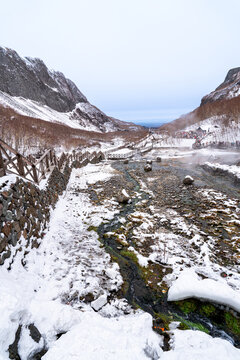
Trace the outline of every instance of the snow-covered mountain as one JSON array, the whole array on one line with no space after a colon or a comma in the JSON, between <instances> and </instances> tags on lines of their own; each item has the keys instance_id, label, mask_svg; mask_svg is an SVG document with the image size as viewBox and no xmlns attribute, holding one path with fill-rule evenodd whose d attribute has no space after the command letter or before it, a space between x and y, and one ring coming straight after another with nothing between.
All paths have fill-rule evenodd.
<instances>
[{"instance_id":1,"label":"snow-covered mountain","mask_svg":"<svg viewBox=\"0 0 240 360\"><path fill-rule=\"evenodd\" d=\"M201 106L202 106L207 103L212 102L219 100L227 100L231 99L240 95L240 67L229 70L225 79L224 82L220 85L213 91L209 94L203 97L201 101Z\"/></svg>"},{"instance_id":2,"label":"snow-covered mountain","mask_svg":"<svg viewBox=\"0 0 240 360\"><path fill-rule=\"evenodd\" d=\"M227 75L223 83L210 93L202 98L200 106L193 111L168 124L162 126L159 130L166 130L171 132L175 132L179 130L195 130L200 127L210 133L212 135L207 137L205 141L213 141L220 142L218 141L234 142L240 140L240 68L235 68L228 71Z\"/></svg>"},{"instance_id":3,"label":"snow-covered mountain","mask_svg":"<svg viewBox=\"0 0 240 360\"><path fill-rule=\"evenodd\" d=\"M64 124L73 128L101 132L105 132L122 130L130 127L132 131L139 129L139 126L122 122L116 121L88 102L87 98L81 93L75 84L61 73L48 69L42 60L28 57L24 58L20 57L15 50L0 47L0 106L7 107L22 115L43 120Z\"/></svg>"}]
</instances>

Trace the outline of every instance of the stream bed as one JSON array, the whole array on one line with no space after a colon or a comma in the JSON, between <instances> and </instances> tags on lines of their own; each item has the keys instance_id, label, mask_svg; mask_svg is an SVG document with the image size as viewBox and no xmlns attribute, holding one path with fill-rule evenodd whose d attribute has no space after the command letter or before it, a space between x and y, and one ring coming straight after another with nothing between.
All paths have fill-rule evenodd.
<instances>
[{"instance_id":1,"label":"stream bed","mask_svg":"<svg viewBox=\"0 0 240 360\"><path fill-rule=\"evenodd\" d=\"M130 215L134 213L138 207L140 202L144 202L144 208L148 209L151 205L153 201L152 197L149 192L142 189L139 179L143 178L147 175L142 171L144 163L139 162L135 162L125 165L121 162L116 162L112 166L119 171L128 183L131 183L131 202L121 205L120 213L116 214L112 220L106 223L101 224L97 229L99 239L114 261L119 264L124 283L119 295L125 297L134 308L140 308L153 316L154 322L153 328L159 333L164 335L165 340L164 343L165 350L168 350L169 335L164 331L169 329L169 324L173 321L179 322L179 329L195 329L203 331L215 337L220 337L229 341L237 347L240 347L240 331L238 334L238 328L240 320L238 317L233 319L235 332L232 328L230 322L226 322L226 316L229 312L229 309L225 309L221 306L200 301L196 299L189 299L179 302L167 302L167 289L166 285L158 287L148 283L158 282L167 272L171 273L172 269L165 264L160 262L152 264L150 269L140 266L134 253L128 250L129 246L135 248L136 244L133 234L134 226L129 227L125 234L127 246L118 240L118 235L123 232L123 223L119 219L126 218L125 230ZM186 190L174 185L171 189L171 184L167 183L165 189L164 200L171 206L171 201L178 202L176 196L180 196L186 204L194 202L191 191L186 195ZM166 164L153 163L153 171L160 173L163 169L181 180L190 171L188 167L185 168L176 162L169 162ZM218 182L208 174L206 175L200 167L195 167L190 174L194 176L198 187L204 187L216 184L219 191L221 178ZM238 189L231 186L231 184L224 182L226 191L229 196L240 194ZM157 191L153 185L150 191ZM179 212L183 212L183 208L179 208ZM168 201L169 195L172 199Z\"/></svg>"}]
</instances>

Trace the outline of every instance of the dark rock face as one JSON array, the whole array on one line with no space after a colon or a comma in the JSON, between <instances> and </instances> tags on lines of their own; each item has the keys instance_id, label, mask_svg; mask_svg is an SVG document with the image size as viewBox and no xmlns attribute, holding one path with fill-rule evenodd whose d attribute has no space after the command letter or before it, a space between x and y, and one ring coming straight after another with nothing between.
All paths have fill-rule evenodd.
<instances>
[{"instance_id":1,"label":"dark rock face","mask_svg":"<svg viewBox=\"0 0 240 360\"><path fill-rule=\"evenodd\" d=\"M72 111L77 103L81 102L86 103L87 101L86 97L81 93L73 82L65 77L61 72L55 72L49 70L41 59L22 58L13 50L0 47L0 90L7 93L12 96L16 96L37 101L54 109L61 112L65 112Z\"/></svg>"},{"instance_id":2,"label":"dark rock face","mask_svg":"<svg viewBox=\"0 0 240 360\"><path fill-rule=\"evenodd\" d=\"M238 68L234 68L229 70L225 79L223 83L223 84L221 84L217 89L221 87L224 84L226 84L230 83L235 81L236 79L237 74L240 73L240 67L236 67Z\"/></svg>"},{"instance_id":3,"label":"dark rock face","mask_svg":"<svg viewBox=\"0 0 240 360\"><path fill-rule=\"evenodd\" d=\"M240 86L240 67L238 67L229 70L225 79L223 83L222 83L213 91L209 94L205 96L202 98L200 106L202 106L208 103L214 102L220 100L226 100L230 99L239 95L238 90L239 92Z\"/></svg>"}]
</instances>

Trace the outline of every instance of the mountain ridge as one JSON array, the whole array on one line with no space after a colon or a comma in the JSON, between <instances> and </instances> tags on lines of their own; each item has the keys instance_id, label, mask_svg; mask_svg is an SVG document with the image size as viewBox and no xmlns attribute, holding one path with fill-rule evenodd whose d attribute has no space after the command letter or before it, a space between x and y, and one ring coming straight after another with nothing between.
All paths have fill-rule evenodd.
<instances>
[{"instance_id":1,"label":"mountain ridge","mask_svg":"<svg viewBox=\"0 0 240 360\"><path fill-rule=\"evenodd\" d=\"M228 131L234 129L235 134L231 135L237 140L240 139L240 66L229 70L223 82L214 90L202 98L199 107L175 120L169 123L164 125L159 128L160 131L168 131L171 133L181 130L186 130L189 126L193 126L195 123L199 128L202 124L214 122L214 126L224 129ZM211 131L214 131L212 126Z\"/></svg>"},{"instance_id":2,"label":"mountain ridge","mask_svg":"<svg viewBox=\"0 0 240 360\"><path fill-rule=\"evenodd\" d=\"M58 123L62 123L73 128L92 131L102 132L121 131L125 129L136 130L140 129L139 125L129 124L123 124L108 116L95 106L88 102L86 97L70 79L66 78L62 72L49 70L43 61L38 58L27 57L23 58L14 50L7 48L0 47L0 105L11 108L15 111L22 115Z\"/></svg>"}]
</instances>

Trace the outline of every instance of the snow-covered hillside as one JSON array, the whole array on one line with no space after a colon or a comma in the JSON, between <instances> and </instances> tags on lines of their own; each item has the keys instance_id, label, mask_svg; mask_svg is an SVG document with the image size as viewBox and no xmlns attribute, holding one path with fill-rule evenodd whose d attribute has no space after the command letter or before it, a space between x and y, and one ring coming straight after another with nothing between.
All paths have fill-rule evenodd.
<instances>
[{"instance_id":1,"label":"snow-covered hillside","mask_svg":"<svg viewBox=\"0 0 240 360\"><path fill-rule=\"evenodd\" d=\"M73 128L101 132L111 132L125 129L138 130L139 126L119 121L107 116L106 114L88 102L87 98L84 96L73 82L65 77L61 72L49 70L42 60L28 57L24 59L13 50L0 47L0 104L10 108L22 115L41 119L46 121L62 123Z\"/></svg>"},{"instance_id":2,"label":"snow-covered hillside","mask_svg":"<svg viewBox=\"0 0 240 360\"><path fill-rule=\"evenodd\" d=\"M240 95L240 67L229 70L229 71L223 83L219 86L213 91L209 94L203 97L201 104L202 105L206 103L223 99L231 99Z\"/></svg>"},{"instance_id":3,"label":"snow-covered hillside","mask_svg":"<svg viewBox=\"0 0 240 360\"><path fill-rule=\"evenodd\" d=\"M100 132L115 131L119 129L111 119L103 123L99 122L98 118L107 118L107 116L95 107L88 103L78 103L73 111L64 113L55 110L34 100L26 99L22 97L14 97L4 92L0 91L0 104L5 107L8 107L14 110L18 113L22 115L44 120L52 122L61 123L75 129L80 129Z\"/></svg>"},{"instance_id":4,"label":"snow-covered hillside","mask_svg":"<svg viewBox=\"0 0 240 360\"><path fill-rule=\"evenodd\" d=\"M239 141L240 137L240 68L236 68L229 71L223 83L210 93L202 98L200 106L193 111L180 117L180 118L160 127L160 131L167 131L171 133L171 135L178 131L194 131L200 128L207 131L206 139L204 139L205 143L216 142L214 143L223 142L227 142L229 143Z\"/></svg>"}]
</instances>

